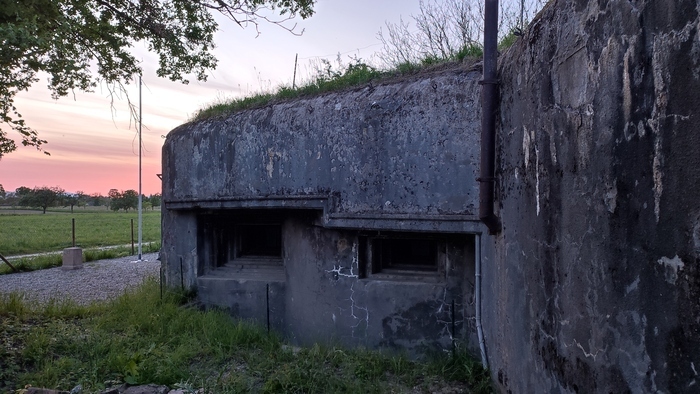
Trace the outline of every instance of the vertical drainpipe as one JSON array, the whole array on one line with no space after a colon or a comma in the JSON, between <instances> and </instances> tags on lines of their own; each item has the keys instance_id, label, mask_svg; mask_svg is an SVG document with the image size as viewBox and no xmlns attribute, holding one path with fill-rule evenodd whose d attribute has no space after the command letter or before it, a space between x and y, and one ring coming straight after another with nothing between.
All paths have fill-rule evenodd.
<instances>
[{"instance_id":1,"label":"vertical drainpipe","mask_svg":"<svg viewBox=\"0 0 700 394\"><path fill-rule=\"evenodd\" d=\"M494 214L495 151L496 118L498 114L498 103L499 99L497 71L497 60L498 56L497 49L498 21L498 0L485 0L484 50L483 55L483 79L479 82L482 86L482 119L480 176L478 180L480 184L480 192L479 215L480 219L487 227L491 235L497 234L501 229L500 219Z\"/></svg>"},{"instance_id":2,"label":"vertical drainpipe","mask_svg":"<svg viewBox=\"0 0 700 394\"><path fill-rule=\"evenodd\" d=\"M489 369L486 353L485 342L483 332L481 313L481 273L482 269L481 248L481 235L476 233L475 238L475 320L479 345L482 363L482 365L485 369Z\"/></svg>"},{"instance_id":3,"label":"vertical drainpipe","mask_svg":"<svg viewBox=\"0 0 700 394\"><path fill-rule=\"evenodd\" d=\"M498 107L497 48L498 0L485 0L485 10L483 75L481 83L482 87L482 118L480 175L478 179L480 186L480 193L479 216L491 235L497 234L501 229L500 219L494 214L495 152L495 125ZM486 353L481 315L482 261L482 252L481 248L482 238L480 234L475 235L475 320L483 368L489 369Z\"/></svg>"}]
</instances>

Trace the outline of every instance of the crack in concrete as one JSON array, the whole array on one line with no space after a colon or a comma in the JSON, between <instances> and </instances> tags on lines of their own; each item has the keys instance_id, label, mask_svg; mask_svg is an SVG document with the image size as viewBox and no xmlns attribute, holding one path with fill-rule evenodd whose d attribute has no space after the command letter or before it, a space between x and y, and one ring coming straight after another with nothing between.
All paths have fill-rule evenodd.
<instances>
[{"instance_id":1,"label":"crack in concrete","mask_svg":"<svg viewBox=\"0 0 700 394\"><path fill-rule=\"evenodd\" d=\"M565 345L565 347L573 346L575 344L577 348L579 348L583 353L586 358L592 358L595 362L597 355L601 352L605 352L607 347L605 347L601 349L596 349L594 353L591 349L591 352L587 352L579 342L575 339L573 339L573 342L569 345Z\"/></svg>"},{"instance_id":2,"label":"crack in concrete","mask_svg":"<svg viewBox=\"0 0 700 394\"><path fill-rule=\"evenodd\" d=\"M327 273L332 274L338 277L355 278L359 278L359 275L353 269L357 268L359 272L359 261L357 255L357 243L353 243L351 251L351 255L353 256L349 269L349 273L347 273L348 267L344 267L340 264L334 264L334 268L330 270L326 270Z\"/></svg>"},{"instance_id":3,"label":"crack in concrete","mask_svg":"<svg viewBox=\"0 0 700 394\"><path fill-rule=\"evenodd\" d=\"M451 326L454 322L455 332L458 325L463 328L464 324L464 315L460 313L461 319L456 319L457 314L456 309L462 310L463 304L454 302L455 313L454 311L455 318L453 322L450 313L451 313L452 303L447 301L447 289L443 289L443 296L438 308L436 311L436 323L443 325L441 332L441 336L448 336L451 341L455 339L451 330ZM448 319L446 320L441 319L440 315L444 313L448 313Z\"/></svg>"},{"instance_id":4,"label":"crack in concrete","mask_svg":"<svg viewBox=\"0 0 700 394\"><path fill-rule=\"evenodd\" d=\"M350 290L351 292L349 300L351 303L351 307L350 309L352 318L359 321L354 326L353 324L352 337L357 339L355 331L362 323L364 320L365 326L365 331L369 325L369 312L367 307L363 307L356 305L356 302L354 298L355 293L354 286L355 283L352 283ZM364 318L359 317L354 314L356 309L360 311L364 311ZM366 336L366 334L362 337Z\"/></svg>"}]
</instances>

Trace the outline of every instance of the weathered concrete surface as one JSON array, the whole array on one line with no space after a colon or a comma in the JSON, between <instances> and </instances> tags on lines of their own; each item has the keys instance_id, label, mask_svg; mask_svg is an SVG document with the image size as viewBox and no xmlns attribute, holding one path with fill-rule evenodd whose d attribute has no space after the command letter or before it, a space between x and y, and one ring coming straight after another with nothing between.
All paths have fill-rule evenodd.
<instances>
[{"instance_id":1,"label":"weathered concrete surface","mask_svg":"<svg viewBox=\"0 0 700 394\"><path fill-rule=\"evenodd\" d=\"M293 342L306 345L329 340L348 346L382 347L408 350L417 353L447 350L451 348L454 328L454 339L475 343L467 328L474 326L465 321L475 313L469 305L473 291L473 267L473 255L466 255L473 247L463 235L459 240L448 240L447 255L450 260L445 277L434 281L424 279L404 280L390 280L362 277L358 253L359 243L356 232L318 229L299 219L290 220L288 233L293 237L287 244L286 256L287 286L286 333ZM451 314L454 301L455 315Z\"/></svg>"},{"instance_id":2,"label":"weathered concrete surface","mask_svg":"<svg viewBox=\"0 0 700 394\"><path fill-rule=\"evenodd\" d=\"M286 336L293 343L333 342L349 346L396 348L416 353L450 350L456 340L476 349L474 314L474 234L483 230L476 217L480 111L479 106L479 72L460 65L354 90L280 103L179 127L168 135L163 150L163 245L161 254L166 285L197 290L200 300L206 305L226 308L237 317L254 320ZM395 232L436 240L439 271L368 275L368 237L388 237ZM263 216L281 225L283 255L264 264L236 256L236 225L260 221Z\"/></svg>"},{"instance_id":3,"label":"weathered concrete surface","mask_svg":"<svg viewBox=\"0 0 700 394\"><path fill-rule=\"evenodd\" d=\"M234 114L224 119L207 120L181 126L168 134L163 150L163 196L166 207L175 203L224 201L236 199L275 196L335 196L329 213L356 214L451 214L474 215L476 206L479 141L479 73L461 67L412 79L271 105Z\"/></svg>"},{"instance_id":4,"label":"weathered concrete surface","mask_svg":"<svg viewBox=\"0 0 700 394\"><path fill-rule=\"evenodd\" d=\"M499 137L499 200L503 231L493 245L497 254L494 264L484 264L484 322L491 366L503 392L578 392L585 393L698 392L700 388L700 154L700 4L695 0L551 1L516 44L501 59L501 125Z\"/></svg>"},{"instance_id":5,"label":"weathered concrete surface","mask_svg":"<svg viewBox=\"0 0 700 394\"><path fill-rule=\"evenodd\" d=\"M162 235L161 259L163 275L163 280L171 287L177 287L183 290L191 290L195 288L197 276L202 275L205 271L200 262L197 245L197 215L191 211L167 211L162 211L161 217Z\"/></svg>"}]
</instances>

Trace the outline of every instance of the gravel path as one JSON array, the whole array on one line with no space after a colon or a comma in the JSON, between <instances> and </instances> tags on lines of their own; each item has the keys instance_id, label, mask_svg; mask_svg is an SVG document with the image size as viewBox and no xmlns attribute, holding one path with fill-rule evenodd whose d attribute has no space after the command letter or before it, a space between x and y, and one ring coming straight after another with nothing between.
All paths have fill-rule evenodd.
<instances>
[{"instance_id":1,"label":"gravel path","mask_svg":"<svg viewBox=\"0 0 700 394\"><path fill-rule=\"evenodd\" d=\"M82 269L74 270L64 270L59 267L28 272L0 275L0 293L11 293L16 292L24 295L28 299L45 302L51 299L61 300L66 299L71 299L79 304L85 305L93 302L116 298L129 288L139 285L144 279L150 276L158 277L161 263L156 260L157 253L142 254L142 262L135 262L135 256L115 259L101 260L84 263Z\"/></svg>"}]
</instances>

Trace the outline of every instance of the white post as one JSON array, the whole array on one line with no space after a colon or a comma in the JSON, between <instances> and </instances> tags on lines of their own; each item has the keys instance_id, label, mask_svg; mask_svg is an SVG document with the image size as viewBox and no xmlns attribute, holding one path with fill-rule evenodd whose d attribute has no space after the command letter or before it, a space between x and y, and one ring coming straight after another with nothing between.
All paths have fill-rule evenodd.
<instances>
[{"instance_id":1,"label":"white post","mask_svg":"<svg viewBox=\"0 0 700 394\"><path fill-rule=\"evenodd\" d=\"M138 261L142 261L142 92L142 86L141 75L139 75L139 180L138 203Z\"/></svg>"}]
</instances>

